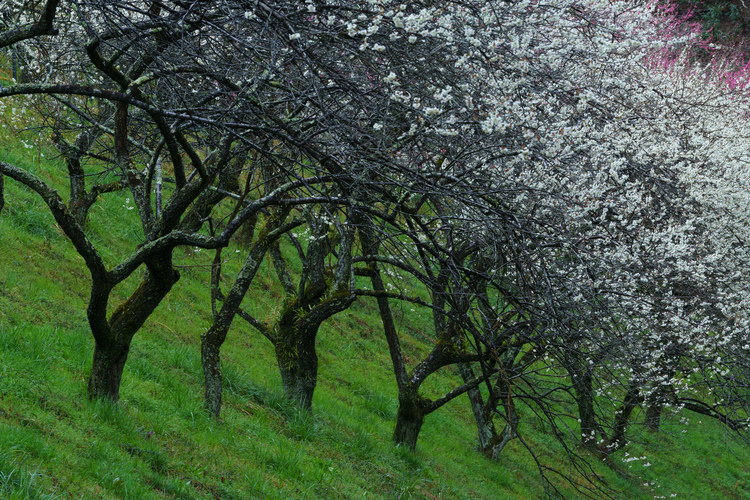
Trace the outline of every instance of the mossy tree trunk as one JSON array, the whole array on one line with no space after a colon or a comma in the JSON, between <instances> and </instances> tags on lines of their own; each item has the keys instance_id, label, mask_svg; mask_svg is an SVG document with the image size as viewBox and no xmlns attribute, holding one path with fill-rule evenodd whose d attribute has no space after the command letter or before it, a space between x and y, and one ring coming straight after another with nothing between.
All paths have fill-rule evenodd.
<instances>
[{"instance_id":1,"label":"mossy tree trunk","mask_svg":"<svg viewBox=\"0 0 750 500\"><path fill-rule=\"evenodd\" d=\"M661 416L665 405L674 402L676 398L674 388L671 384L666 383L654 388L649 395L644 398L645 412L645 427L652 432L660 432ZM676 369L668 363L664 371L665 378L668 380L674 377Z\"/></svg>"},{"instance_id":2,"label":"mossy tree trunk","mask_svg":"<svg viewBox=\"0 0 750 500\"><path fill-rule=\"evenodd\" d=\"M88 394L90 399L109 399L113 401L119 400L119 389L121 384L122 376L130 345L130 341L121 341L102 346L98 343L95 343L92 367L88 382Z\"/></svg>"},{"instance_id":3,"label":"mossy tree trunk","mask_svg":"<svg viewBox=\"0 0 750 500\"><path fill-rule=\"evenodd\" d=\"M284 392L287 398L306 410L311 410L313 395L317 384L318 362L316 343L320 327L325 320L346 309L353 303L356 297L348 288L339 287L332 289L325 287L326 297L313 298L321 292L315 292L304 301L302 307L299 301L295 300L286 305L280 315L273 340Z\"/></svg>"},{"instance_id":4,"label":"mossy tree trunk","mask_svg":"<svg viewBox=\"0 0 750 500\"><path fill-rule=\"evenodd\" d=\"M56 130L51 137L61 155L64 159L67 167L69 180L70 192L68 207L80 225L84 228L90 210L101 194L119 191L127 187L127 183L124 179L104 184L95 184L87 188L87 175L83 167L82 161L91 153L91 149L99 138L103 135L103 130L93 127L80 133L72 144L67 142L62 131ZM104 114L113 108L102 104L100 113Z\"/></svg>"},{"instance_id":5,"label":"mossy tree trunk","mask_svg":"<svg viewBox=\"0 0 750 500\"><path fill-rule=\"evenodd\" d=\"M467 392L471 409L474 416L477 427L478 448L483 454L487 451L498 438L493 418L487 414L485 401L479 388L475 388ZM468 381L475 378L472 368L468 363L459 363L458 368L463 380Z\"/></svg>"},{"instance_id":6,"label":"mossy tree trunk","mask_svg":"<svg viewBox=\"0 0 750 500\"><path fill-rule=\"evenodd\" d=\"M593 380L592 363L579 351L572 349L565 352L563 358L563 364L571 380L574 397L578 412L578 419L580 423L580 434L583 445L592 450L597 448L597 433L600 428L598 423L594 405Z\"/></svg>"},{"instance_id":7,"label":"mossy tree trunk","mask_svg":"<svg viewBox=\"0 0 750 500\"><path fill-rule=\"evenodd\" d=\"M282 321L279 325L277 341L275 343L275 351L282 382L282 386L285 396L301 408L311 410L314 392L317 384L318 366L318 359L315 345L318 331L317 327L307 328L300 328L294 324L286 324ZM304 318L299 320L304 322Z\"/></svg>"},{"instance_id":8,"label":"mossy tree trunk","mask_svg":"<svg viewBox=\"0 0 750 500\"><path fill-rule=\"evenodd\" d=\"M348 221L333 220L322 208L319 214L307 213L307 222L311 235L306 251L294 235L289 235L302 263L302 273L296 285L277 244L272 245L269 252L280 283L286 293L286 298L272 326L247 315L242 316L267 338L274 346L285 397L303 409L310 410L318 377L317 337L322 323L334 315L347 309L357 297L353 294L352 253L354 228ZM335 266L327 264L335 258Z\"/></svg>"},{"instance_id":9,"label":"mossy tree trunk","mask_svg":"<svg viewBox=\"0 0 750 500\"><path fill-rule=\"evenodd\" d=\"M119 397L119 389L132 338L179 279L179 273L172 267L172 254L171 249L162 254L151 258L146 262L148 274L134 293L112 313L108 321L103 321L106 310L106 296L99 299L92 297L88 311L89 320L95 339L94 359L88 385L89 398L105 398L117 401Z\"/></svg>"},{"instance_id":10,"label":"mossy tree trunk","mask_svg":"<svg viewBox=\"0 0 750 500\"><path fill-rule=\"evenodd\" d=\"M655 399L647 405L645 415L644 423L646 428L653 432L659 432L660 426L661 415L663 408L663 404L659 399Z\"/></svg>"},{"instance_id":11,"label":"mossy tree trunk","mask_svg":"<svg viewBox=\"0 0 750 500\"><path fill-rule=\"evenodd\" d=\"M497 461L500 453L511 440L518 436L517 431L519 423L519 417L516 411L512 387L512 368L519 350L513 348L500 357L502 361L501 368L492 370L497 372L494 384L488 383L489 392L486 402L478 388L473 389L468 392L470 403L478 429L478 451L490 460ZM460 363L458 367L464 381L468 382L477 379L469 363ZM502 407L502 415L505 420L505 425L502 431L498 433L495 423L495 417L498 407ZM487 367L491 369L495 367Z\"/></svg>"},{"instance_id":12,"label":"mossy tree trunk","mask_svg":"<svg viewBox=\"0 0 750 500\"><path fill-rule=\"evenodd\" d=\"M291 209L285 208L273 213L269 216L249 250L242 267L226 297L222 293L219 286L221 277L221 249L217 250L212 269L212 300L214 315L214 321L210 328L201 335L201 360L204 374L205 390L204 406L213 417L218 418L221 412L223 388L221 369L220 351L236 314L241 313L240 306L269 248L277 242L278 238L301 223L298 219L287 222ZM218 300L222 301L222 308L217 311L216 304Z\"/></svg>"}]
</instances>

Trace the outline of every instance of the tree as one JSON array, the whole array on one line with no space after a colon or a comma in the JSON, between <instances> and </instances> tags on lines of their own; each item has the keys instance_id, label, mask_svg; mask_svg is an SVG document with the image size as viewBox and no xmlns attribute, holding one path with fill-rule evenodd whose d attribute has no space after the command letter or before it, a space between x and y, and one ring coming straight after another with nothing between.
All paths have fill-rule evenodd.
<instances>
[{"instance_id":1,"label":"tree","mask_svg":"<svg viewBox=\"0 0 750 500\"><path fill-rule=\"evenodd\" d=\"M3 97L24 94L75 97L55 100L84 127L96 130L94 138L85 130L73 141L74 154L69 156L72 198L66 204L53 188L34 175L14 165L2 164L0 173L30 187L44 199L60 226L85 261L93 281L87 314L96 345L88 393L93 397L118 398L122 372L133 336L180 277L172 264L172 252L176 246L223 247L244 222L297 186L314 184L316 180L293 181L237 210L219 234L199 232L228 192L224 188L235 183L243 165L232 165L233 158L241 158L249 147L271 156L262 144L253 143L264 126L253 122L232 123L237 116L248 117L246 107L227 114L226 104L240 88L231 77L246 83L251 74L231 72L235 59L231 42L204 60L210 42L229 41L238 33L226 26L243 17L241 12L192 12L188 5L175 4L169 10L154 2L121 4L92 2L68 7L63 18L68 37L36 53L38 67L56 67L43 56L54 58L63 50L84 69L89 85L57 81L10 86L0 90ZM95 245L89 239L84 228L85 212L96 197L108 190L94 188L86 194L76 182L84 157L106 162L130 192L139 215L143 239L129 257L109 270ZM151 187L156 166L161 162L163 153L170 164L176 186L161 211L155 211ZM111 291L143 264L148 274L136 291L108 316L107 309ZM34 29L21 26L7 31L2 39L5 45L56 32L53 28ZM49 25L58 3L50 1L42 12L41 25ZM109 141L107 157L91 149L97 134L100 142ZM57 132L62 149L70 147L67 130ZM263 111L264 122L277 125L277 115ZM297 133L288 129L266 132L271 136ZM85 97L96 100L83 107L75 100ZM55 79L65 77L65 72L53 73ZM257 101L247 100L243 103L256 107Z\"/></svg>"}]
</instances>

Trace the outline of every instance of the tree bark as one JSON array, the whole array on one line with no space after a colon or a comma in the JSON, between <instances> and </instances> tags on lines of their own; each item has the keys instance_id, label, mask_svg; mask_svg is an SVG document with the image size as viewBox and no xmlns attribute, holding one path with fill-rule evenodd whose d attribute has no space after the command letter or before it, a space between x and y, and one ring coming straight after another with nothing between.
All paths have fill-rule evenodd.
<instances>
[{"instance_id":1,"label":"tree bark","mask_svg":"<svg viewBox=\"0 0 750 500\"><path fill-rule=\"evenodd\" d=\"M660 428L660 420L662 409L662 405L661 401L657 400L652 402L648 405L646 409L645 420L645 424L646 428L653 432L659 432Z\"/></svg>"},{"instance_id":2,"label":"tree bark","mask_svg":"<svg viewBox=\"0 0 750 500\"><path fill-rule=\"evenodd\" d=\"M201 336L201 358L205 382L205 395L204 404L209 413L217 419L221 414L223 383L220 365L220 349L226 339L229 329L252 282L269 247L275 243L279 237L297 224L294 220L290 224L284 225L289 213L289 209L285 209L270 217L260 232L258 239L249 252L235 281L227 296L223 297L219 288L221 269L221 254L219 250L213 263L211 283L212 305L214 317L212 326ZM221 299L223 303L220 311L216 311L216 299Z\"/></svg>"},{"instance_id":3,"label":"tree bark","mask_svg":"<svg viewBox=\"0 0 750 500\"><path fill-rule=\"evenodd\" d=\"M662 386L653 391L651 395L645 398L646 409L645 418L645 424L646 428L653 432L659 432L660 428L661 415L665 404L673 400L674 396L674 389L670 386ZM674 376L675 370L670 370L668 374L670 378Z\"/></svg>"},{"instance_id":4,"label":"tree bark","mask_svg":"<svg viewBox=\"0 0 750 500\"><path fill-rule=\"evenodd\" d=\"M495 451L496 445L502 441L498 435L491 414L488 414L486 406L479 388L474 388L467 391L471 408L477 424L478 449L482 454L496 460L501 450ZM458 369L465 383L475 379L475 374L468 363L458 363Z\"/></svg>"},{"instance_id":5,"label":"tree bark","mask_svg":"<svg viewBox=\"0 0 750 500\"><path fill-rule=\"evenodd\" d=\"M633 411L640 401L639 389L636 383L632 383L628 388L621 407L616 413L614 422L612 438L606 450L607 453L612 453L627 445L626 433L628 422Z\"/></svg>"},{"instance_id":6,"label":"tree bark","mask_svg":"<svg viewBox=\"0 0 750 500\"><path fill-rule=\"evenodd\" d=\"M355 296L346 290L338 290L330 297L315 306L308 312L296 308L297 300L290 303L283 311L277 326L278 334L273 341L282 381L285 396L305 410L311 410L313 395L317 384L318 362L316 347L316 339L322 322L347 308L353 303Z\"/></svg>"},{"instance_id":7,"label":"tree bark","mask_svg":"<svg viewBox=\"0 0 750 500\"><path fill-rule=\"evenodd\" d=\"M294 287L280 252L271 249L271 254L278 277L287 294L287 299L282 308L274 329L275 333L267 336L274 346L285 396L303 409L310 411L314 392L317 384L318 360L316 349L316 340L320 327L324 321L349 307L357 297L353 292L351 255L355 228L348 221L343 225L335 270L325 265L325 257L335 254L334 247L336 243L326 234L329 226L320 222L307 248L307 256L297 246L303 265L303 270L298 289Z\"/></svg>"},{"instance_id":8,"label":"tree bark","mask_svg":"<svg viewBox=\"0 0 750 500\"><path fill-rule=\"evenodd\" d=\"M201 349L201 361L204 375L205 391L204 406L209 413L216 418L219 417L222 405L223 385L222 375L220 365L220 354L221 342L212 342L206 339L212 337L213 326L207 333L202 336Z\"/></svg>"},{"instance_id":9,"label":"tree bark","mask_svg":"<svg viewBox=\"0 0 750 500\"><path fill-rule=\"evenodd\" d=\"M286 397L304 410L311 410L313 397L317 382L318 359L314 341L310 342L300 342L295 349L284 343L275 344L277 360L281 376L283 390Z\"/></svg>"},{"instance_id":10,"label":"tree bark","mask_svg":"<svg viewBox=\"0 0 750 500\"><path fill-rule=\"evenodd\" d=\"M0 49L21 41L40 36L54 36L58 34L58 30L53 27L53 23L59 2L59 0L48 0L41 9L40 16L37 22L21 26L10 30L0 34Z\"/></svg>"},{"instance_id":11,"label":"tree bark","mask_svg":"<svg viewBox=\"0 0 750 500\"><path fill-rule=\"evenodd\" d=\"M576 402L578 409L582 442L586 447L591 449L596 448L596 436L597 426L593 400L592 379L592 375L590 371L584 368L581 372L571 374L574 388Z\"/></svg>"},{"instance_id":12,"label":"tree bark","mask_svg":"<svg viewBox=\"0 0 750 500\"><path fill-rule=\"evenodd\" d=\"M425 414L425 409L427 401L416 394L407 394L399 397L399 404L393 438L394 443L398 446L404 446L411 450L415 450L421 428L424 422Z\"/></svg>"},{"instance_id":13,"label":"tree bark","mask_svg":"<svg viewBox=\"0 0 750 500\"><path fill-rule=\"evenodd\" d=\"M93 363L88 383L88 393L90 399L109 399L113 401L119 400L119 390L125 365L129 350L129 341L123 342L114 342L109 345L103 346L95 342Z\"/></svg>"},{"instance_id":14,"label":"tree bark","mask_svg":"<svg viewBox=\"0 0 750 500\"><path fill-rule=\"evenodd\" d=\"M601 430L596 420L596 415L594 405L593 382L593 374L588 361L582 353L570 350L565 353L563 359L564 366L571 380L574 397L578 410L580 426L580 434L583 445L592 450L597 448L596 444L597 440L597 431Z\"/></svg>"}]
</instances>

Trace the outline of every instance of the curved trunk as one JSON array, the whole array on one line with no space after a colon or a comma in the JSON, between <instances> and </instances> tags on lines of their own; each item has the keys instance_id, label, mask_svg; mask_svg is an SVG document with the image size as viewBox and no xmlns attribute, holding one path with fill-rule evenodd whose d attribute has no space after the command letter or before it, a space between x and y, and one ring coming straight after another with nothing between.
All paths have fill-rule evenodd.
<instances>
[{"instance_id":1,"label":"curved trunk","mask_svg":"<svg viewBox=\"0 0 750 500\"><path fill-rule=\"evenodd\" d=\"M478 429L478 450L489 459L496 461L504 448L517 435L516 431L519 420L513 401L510 384L507 379L499 378L489 400L485 403L478 388L471 389L467 392ZM498 434L493 417L494 409L498 404L502 404L505 412L506 424L502 432ZM468 382L474 378L474 374L469 364L459 362L458 367L464 381Z\"/></svg>"},{"instance_id":2,"label":"curved trunk","mask_svg":"<svg viewBox=\"0 0 750 500\"><path fill-rule=\"evenodd\" d=\"M486 413L486 406L479 388L471 388L467 393L472 411L477 425L478 450L488 457L497 456L493 451L494 445L500 441L491 414ZM468 363L458 363L458 369L465 383L475 379L475 374Z\"/></svg>"},{"instance_id":3,"label":"curved trunk","mask_svg":"<svg viewBox=\"0 0 750 500\"><path fill-rule=\"evenodd\" d=\"M631 383L623 400L622 406L616 411L612 438L607 448L607 453L612 453L622 448L627 444L626 433L627 428L630 417L633 411L640 401L639 388L635 383Z\"/></svg>"},{"instance_id":4,"label":"curved trunk","mask_svg":"<svg viewBox=\"0 0 750 500\"><path fill-rule=\"evenodd\" d=\"M278 360L284 394L289 400L293 401L296 405L305 410L311 410L313 397L317 382L317 356L314 355L315 359L314 363L285 363L280 357Z\"/></svg>"},{"instance_id":5,"label":"curved trunk","mask_svg":"<svg viewBox=\"0 0 750 500\"><path fill-rule=\"evenodd\" d=\"M297 306L298 302L294 301L286 306L277 325L277 335L272 339L281 376L285 396L306 410L311 410L313 394L317 384L318 360L316 349L317 336L321 325L325 320L349 307L356 297L347 290L339 289L306 312Z\"/></svg>"},{"instance_id":6,"label":"curved trunk","mask_svg":"<svg viewBox=\"0 0 750 500\"><path fill-rule=\"evenodd\" d=\"M661 415L665 405L674 400L674 388L670 385L662 386L653 391L645 400L646 410L644 423L647 429L653 432L659 432L660 428ZM674 377L675 370L670 370L667 375L671 378Z\"/></svg>"},{"instance_id":7,"label":"curved trunk","mask_svg":"<svg viewBox=\"0 0 750 500\"><path fill-rule=\"evenodd\" d=\"M511 440L518 436L517 431L519 423L519 417L516 411L510 381L506 378L501 377L498 380L496 397L503 406L505 412L506 424L500 435L497 435L493 425L493 439L490 446L482 450L486 456L497 462L500 453Z\"/></svg>"},{"instance_id":8,"label":"curved trunk","mask_svg":"<svg viewBox=\"0 0 750 500\"><path fill-rule=\"evenodd\" d=\"M594 404L593 373L588 361L579 353L566 352L563 362L572 384L573 393L578 412L578 420L580 424L580 434L583 445L591 450L597 449L597 431L606 439L603 430L597 422Z\"/></svg>"},{"instance_id":9,"label":"curved trunk","mask_svg":"<svg viewBox=\"0 0 750 500\"><path fill-rule=\"evenodd\" d=\"M597 426L594 407L592 384L592 375L590 371L586 370L581 373L572 375L573 384L575 393L575 398L578 409L582 442L588 448L595 449L597 440L596 435Z\"/></svg>"},{"instance_id":10,"label":"curved trunk","mask_svg":"<svg viewBox=\"0 0 750 500\"><path fill-rule=\"evenodd\" d=\"M291 210L285 209L279 212L279 216L269 218L259 234L259 238L250 251L228 294L225 298L220 290L221 270L221 248L217 252L212 266L211 277L212 307L214 319L213 325L201 335L201 360L204 374L205 388L204 406L210 414L216 418L220 416L222 402L223 380L222 381L220 351L236 314L241 311L240 306L255 277L267 250L283 232L283 224ZM219 312L216 308L216 300L222 300L223 304ZM253 218L253 223L257 222L257 218Z\"/></svg>"},{"instance_id":11,"label":"curved trunk","mask_svg":"<svg viewBox=\"0 0 750 500\"><path fill-rule=\"evenodd\" d=\"M311 238L306 255L297 241L296 246L304 267L297 288L293 284L285 262L278 248L271 248L273 263L280 281L288 296L281 311L273 333L266 336L274 345L285 396L305 410L311 410L313 395L317 384L318 366L316 342L320 327L324 321L349 307L357 297L353 292L352 267L352 251L354 226L348 222L338 228L340 239L334 240L328 234L329 224L318 221L313 232L316 238ZM326 265L325 258L335 255L337 261L335 268ZM338 243L338 252L333 250Z\"/></svg>"}]
</instances>

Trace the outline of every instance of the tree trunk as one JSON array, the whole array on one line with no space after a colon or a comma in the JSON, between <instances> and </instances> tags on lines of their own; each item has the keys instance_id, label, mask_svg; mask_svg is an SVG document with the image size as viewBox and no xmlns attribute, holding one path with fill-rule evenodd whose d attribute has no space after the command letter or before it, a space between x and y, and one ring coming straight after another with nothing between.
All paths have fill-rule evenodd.
<instances>
[{"instance_id":1,"label":"tree trunk","mask_svg":"<svg viewBox=\"0 0 750 500\"><path fill-rule=\"evenodd\" d=\"M351 264L352 227L347 225L339 250L333 283L327 280L326 269L322 259L332 251L332 246L323 249L317 244L308 246L308 262L312 263L309 268L310 278L302 293L285 304L281 312L276 328L277 334L271 338L275 348L285 396L304 409L310 411L317 382L318 360L316 349L317 336L322 323L334 315L348 308L356 298L350 288ZM292 288L283 263L278 254L274 259L282 285L288 290Z\"/></svg>"},{"instance_id":2,"label":"tree trunk","mask_svg":"<svg viewBox=\"0 0 750 500\"><path fill-rule=\"evenodd\" d=\"M112 290L105 287L101 297L92 292L92 296L87 313L95 341L94 358L88 386L90 399L107 398L117 402L119 398L119 389L123 371L133 336L138 331L178 280L180 275L172 266L170 250L149 260L147 264L149 271L147 276L141 284L126 301L121 304L111 315L108 322L103 320L107 305L108 294Z\"/></svg>"},{"instance_id":3,"label":"tree trunk","mask_svg":"<svg viewBox=\"0 0 750 500\"><path fill-rule=\"evenodd\" d=\"M467 391L471 407L477 426L478 450L483 454L487 456L496 458L497 454L494 453L494 445L500 442L493 419L488 415L483 397L479 388L474 388ZM475 378L475 374L468 363L458 363L458 369L464 381L469 382Z\"/></svg>"},{"instance_id":4,"label":"tree trunk","mask_svg":"<svg viewBox=\"0 0 750 500\"><path fill-rule=\"evenodd\" d=\"M580 433L583 445L592 450L597 448L597 430L601 430L596 421L596 415L594 407L593 380L593 374L586 359L584 359L580 353L574 354L570 353L566 353L564 363L567 371L571 379L575 400L578 410L580 426Z\"/></svg>"},{"instance_id":5,"label":"tree trunk","mask_svg":"<svg viewBox=\"0 0 750 500\"><path fill-rule=\"evenodd\" d=\"M512 391L512 385L504 370L499 377L496 385L495 392L497 399L503 406L505 413L506 423L505 427L499 436L495 435L490 447L483 450L486 455L496 462L500 453L511 440L518 436L517 431L519 423L519 417L516 411ZM494 401L491 408L495 408L497 406Z\"/></svg>"},{"instance_id":6,"label":"tree trunk","mask_svg":"<svg viewBox=\"0 0 750 500\"><path fill-rule=\"evenodd\" d=\"M261 232L261 237L249 253L234 283L227 296L223 298L219 285L221 276L221 250L218 250L212 267L211 281L212 307L214 319L213 325L201 336L201 360L203 368L205 383L205 396L204 403L205 407L213 417L218 418L221 412L223 384L220 365L220 349L226 339L230 327L236 314L240 309L240 305L255 277L265 254L269 246L279 236L269 230L279 228L288 215L288 211L284 211L281 218L274 218L266 224ZM224 301L220 311L216 311L216 301L220 298Z\"/></svg>"},{"instance_id":7,"label":"tree trunk","mask_svg":"<svg viewBox=\"0 0 750 500\"><path fill-rule=\"evenodd\" d=\"M11 53L12 79L17 83L24 83L18 81L18 56L16 47L11 47Z\"/></svg>"},{"instance_id":8,"label":"tree trunk","mask_svg":"<svg viewBox=\"0 0 750 500\"><path fill-rule=\"evenodd\" d=\"M646 428L653 432L658 432L660 429L660 419L663 405L659 399L657 399L647 406L645 417L645 424Z\"/></svg>"},{"instance_id":9,"label":"tree trunk","mask_svg":"<svg viewBox=\"0 0 750 500\"><path fill-rule=\"evenodd\" d=\"M673 400L674 396L674 390L672 386L668 385L666 386L661 386L654 390L649 396L645 398L646 409L645 420L645 424L646 428L653 432L659 432L661 416L665 404ZM672 370L667 374L670 378L674 376L676 370Z\"/></svg>"},{"instance_id":10,"label":"tree trunk","mask_svg":"<svg viewBox=\"0 0 750 500\"><path fill-rule=\"evenodd\" d=\"M616 413L614 422L612 439L606 450L607 453L612 453L622 448L627 444L626 433L627 428L630 417L633 411L640 401L639 389L637 384L631 383L628 388L621 407Z\"/></svg>"},{"instance_id":11,"label":"tree trunk","mask_svg":"<svg viewBox=\"0 0 750 500\"><path fill-rule=\"evenodd\" d=\"M297 331L296 327L292 327L294 331L289 333L280 335L278 340L274 343L277 360L281 376L283 390L286 397L300 407L306 410L311 410L313 397L317 382L318 360L315 344L317 327L314 332L304 331Z\"/></svg>"},{"instance_id":12,"label":"tree trunk","mask_svg":"<svg viewBox=\"0 0 750 500\"><path fill-rule=\"evenodd\" d=\"M425 401L415 394L407 394L399 396L399 404L396 423L393 436L394 443L399 446L405 446L411 450L415 450L420 430L424 422L425 412Z\"/></svg>"},{"instance_id":13,"label":"tree trunk","mask_svg":"<svg viewBox=\"0 0 750 500\"><path fill-rule=\"evenodd\" d=\"M90 399L109 399L113 401L119 400L119 390L123 372L129 350L130 341L115 342L108 346L103 346L95 342L93 363L88 384L88 393Z\"/></svg>"},{"instance_id":14,"label":"tree trunk","mask_svg":"<svg viewBox=\"0 0 750 500\"><path fill-rule=\"evenodd\" d=\"M205 382L205 408L213 417L219 418L222 404L222 399L223 383L220 364L220 350L222 342L217 339L215 335L211 335L213 328L201 336L201 360Z\"/></svg>"},{"instance_id":15,"label":"tree trunk","mask_svg":"<svg viewBox=\"0 0 750 500\"><path fill-rule=\"evenodd\" d=\"M586 370L584 372L573 376L573 381L576 401L578 409L582 442L588 448L592 449L596 447L596 434L597 426L593 402L592 377L590 371Z\"/></svg>"},{"instance_id":16,"label":"tree trunk","mask_svg":"<svg viewBox=\"0 0 750 500\"><path fill-rule=\"evenodd\" d=\"M312 401L317 382L317 369L304 370L298 363L286 364L279 359L279 366L282 379L282 385L285 397L302 409L310 411L312 406Z\"/></svg>"}]
</instances>

